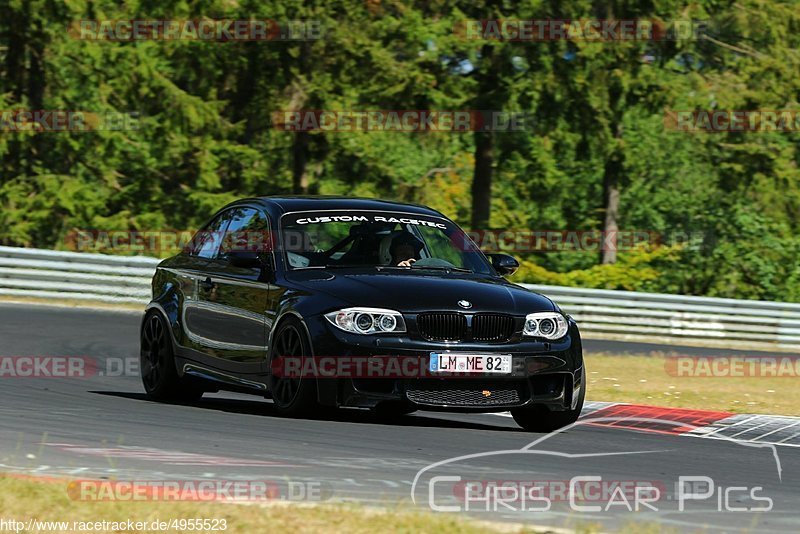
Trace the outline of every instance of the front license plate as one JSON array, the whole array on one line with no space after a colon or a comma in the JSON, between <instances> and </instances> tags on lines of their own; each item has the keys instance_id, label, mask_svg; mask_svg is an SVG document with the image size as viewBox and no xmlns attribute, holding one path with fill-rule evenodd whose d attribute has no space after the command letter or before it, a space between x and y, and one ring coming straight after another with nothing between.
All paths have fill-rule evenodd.
<instances>
[{"instance_id":1,"label":"front license plate","mask_svg":"<svg viewBox=\"0 0 800 534\"><path fill-rule=\"evenodd\" d=\"M440 353L430 353L429 370L433 372L476 373L487 373L510 374L512 359L511 355L496 355Z\"/></svg>"}]
</instances>

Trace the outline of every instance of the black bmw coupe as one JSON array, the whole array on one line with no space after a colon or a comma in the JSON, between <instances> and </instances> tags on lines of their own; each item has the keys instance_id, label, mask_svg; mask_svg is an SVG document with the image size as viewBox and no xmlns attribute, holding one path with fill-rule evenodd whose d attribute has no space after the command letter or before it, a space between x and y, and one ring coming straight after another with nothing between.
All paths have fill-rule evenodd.
<instances>
[{"instance_id":1,"label":"black bmw coupe","mask_svg":"<svg viewBox=\"0 0 800 534\"><path fill-rule=\"evenodd\" d=\"M141 326L141 374L148 397L158 400L192 401L206 392L228 390L253 393L272 399L276 411L289 415L311 414L321 407L368 407L386 417L422 410L510 412L519 425L530 431L551 431L576 421L585 397L585 375L579 330L575 322L548 298L503 279L520 265L506 254L484 254L457 225L437 211L423 206L348 197L263 197L235 201L217 212L181 253L159 263L152 284L153 299L147 307Z\"/></svg>"}]
</instances>

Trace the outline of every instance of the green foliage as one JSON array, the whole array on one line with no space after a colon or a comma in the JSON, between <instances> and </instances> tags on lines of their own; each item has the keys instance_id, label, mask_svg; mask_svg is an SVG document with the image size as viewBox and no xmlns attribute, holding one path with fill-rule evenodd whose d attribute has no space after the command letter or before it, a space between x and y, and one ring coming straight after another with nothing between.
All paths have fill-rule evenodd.
<instances>
[{"instance_id":1,"label":"green foliage","mask_svg":"<svg viewBox=\"0 0 800 534\"><path fill-rule=\"evenodd\" d=\"M513 276L513 281L541 284L633 291L664 291L663 276L680 266L681 256L680 247L659 247L652 250L640 249L621 255L621 260L614 264L596 265L590 268L575 270L564 273L552 272L530 261L523 261L518 272Z\"/></svg>"},{"instance_id":2,"label":"green foliage","mask_svg":"<svg viewBox=\"0 0 800 534\"><path fill-rule=\"evenodd\" d=\"M468 2L457 0L414 1L184 0L177 2L89 0L0 0L0 109L46 109L135 112L137 129L86 133L0 133L0 244L64 248L66 236L75 229L147 231L196 228L223 204L237 197L300 192L383 197L432 205L463 225L469 225L475 141L471 133L310 133L304 138L306 163L300 178L293 167L299 136L272 128L271 113L279 110L486 109L529 113L526 130L495 133L491 225L493 229L590 231L602 229L604 171L613 168L621 189L619 229L660 234L663 243L620 252L616 265L599 265L598 253L568 251L524 254L517 281L592 287L800 301L800 133L750 133L685 134L664 128L666 110L711 110L797 109L800 90L800 13L792 3L775 0L653 0L649 1L547 0ZM320 40L276 42L92 42L69 37L68 23L84 19L190 19L200 18L318 20L324 32ZM611 42L560 41L544 42L471 41L453 31L463 19L540 19L551 18L709 19L711 39Z\"/></svg>"}]
</instances>

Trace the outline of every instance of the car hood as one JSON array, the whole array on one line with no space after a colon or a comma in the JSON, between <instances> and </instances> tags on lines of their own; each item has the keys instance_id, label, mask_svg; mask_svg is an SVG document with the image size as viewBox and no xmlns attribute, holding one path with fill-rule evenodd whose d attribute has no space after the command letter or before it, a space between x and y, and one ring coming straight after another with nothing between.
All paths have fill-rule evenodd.
<instances>
[{"instance_id":1,"label":"car hood","mask_svg":"<svg viewBox=\"0 0 800 534\"><path fill-rule=\"evenodd\" d=\"M499 278L476 275L460 275L441 276L418 273L347 273L328 271L293 273L288 279L311 293L322 292L334 297L349 306L363 306L394 309L403 312L440 311L468 311L459 305L459 301L465 300L471 303L470 312L493 312L523 315L539 311L552 311L557 309L551 300L544 296L530 291Z\"/></svg>"}]
</instances>

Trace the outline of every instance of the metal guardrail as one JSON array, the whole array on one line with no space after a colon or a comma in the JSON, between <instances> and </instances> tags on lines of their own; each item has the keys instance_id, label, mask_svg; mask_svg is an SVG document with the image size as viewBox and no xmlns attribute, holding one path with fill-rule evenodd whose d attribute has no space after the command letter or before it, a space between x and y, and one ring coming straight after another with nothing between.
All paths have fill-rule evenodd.
<instances>
[{"instance_id":1,"label":"metal guardrail","mask_svg":"<svg viewBox=\"0 0 800 534\"><path fill-rule=\"evenodd\" d=\"M521 284L526 287L550 297L577 320L585 337L634 340L646 342L700 344L732 348L800 351L800 304L762 301L715 298L541 285ZM145 304L150 298L150 283L158 259L146 257L129 257L20 248L0 246L0 296L32 297L48 299L138 304Z\"/></svg>"},{"instance_id":2,"label":"metal guardrail","mask_svg":"<svg viewBox=\"0 0 800 534\"><path fill-rule=\"evenodd\" d=\"M590 289L556 286L522 284L526 287L546 295L556 301L563 310L574 317L587 337L675 343L680 342L730 348L800 351L800 304L794 303L688 296L626 291Z\"/></svg>"},{"instance_id":3,"label":"metal guardrail","mask_svg":"<svg viewBox=\"0 0 800 534\"><path fill-rule=\"evenodd\" d=\"M0 246L0 296L32 297L63 300L93 301L117 303L144 304L150 299L150 286L155 267L160 260L147 257L127 257L98 254L78 253Z\"/></svg>"}]
</instances>

